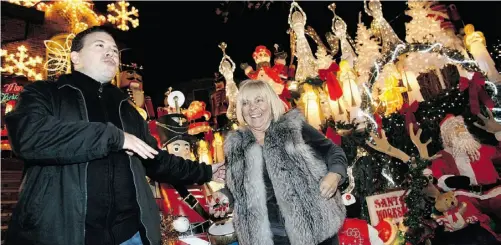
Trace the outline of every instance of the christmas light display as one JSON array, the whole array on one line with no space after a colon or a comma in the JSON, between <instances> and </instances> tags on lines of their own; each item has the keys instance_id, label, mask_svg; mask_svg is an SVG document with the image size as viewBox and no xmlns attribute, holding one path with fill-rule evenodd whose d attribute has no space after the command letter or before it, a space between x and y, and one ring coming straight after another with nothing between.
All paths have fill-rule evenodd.
<instances>
[{"instance_id":1,"label":"christmas light display","mask_svg":"<svg viewBox=\"0 0 501 245\"><path fill-rule=\"evenodd\" d=\"M19 5L26 7L31 7L35 5L41 1L42 0L9 0L8 2Z\"/></svg>"},{"instance_id":2,"label":"christmas light display","mask_svg":"<svg viewBox=\"0 0 501 245\"><path fill-rule=\"evenodd\" d=\"M361 13L359 13L359 21L357 29L356 44L356 50L358 54L357 60L355 64L355 68L359 75L357 81L358 84L362 84L368 81L369 77L370 70L376 60L378 60L381 56L380 49L381 49L377 41L375 38L362 22L361 19Z\"/></svg>"},{"instance_id":3,"label":"christmas light display","mask_svg":"<svg viewBox=\"0 0 501 245\"><path fill-rule=\"evenodd\" d=\"M7 73L25 76L30 79L39 80L43 79L42 75L38 71L37 73L36 69L40 63L41 65L43 60L41 57L37 56L33 58L28 55L28 49L23 45L17 47L18 52L14 54L10 54L5 50L1 50L1 56L6 58L1 69L1 72L5 72Z\"/></svg>"},{"instance_id":4,"label":"christmas light display","mask_svg":"<svg viewBox=\"0 0 501 245\"><path fill-rule=\"evenodd\" d=\"M374 18L371 25L372 32L379 37L382 43L382 52L384 53L392 49L397 44L403 43L395 33L391 26L386 20L383 15L382 6L380 0L370 0L368 4L366 0L364 0L364 9L366 13Z\"/></svg>"},{"instance_id":5,"label":"christmas light display","mask_svg":"<svg viewBox=\"0 0 501 245\"><path fill-rule=\"evenodd\" d=\"M313 27L309 26L307 26L305 31L306 35L307 35L313 39L314 40L318 47L318 49L328 50L328 49L323 42L320 37L314 29ZM317 57L318 59L318 56Z\"/></svg>"},{"instance_id":6,"label":"christmas light display","mask_svg":"<svg viewBox=\"0 0 501 245\"><path fill-rule=\"evenodd\" d=\"M470 60L465 58L459 51L450 49L445 47L439 43L432 44L400 44L391 52L386 53L383 57L375 62L370 74L369 80L367 83L369 91L377 80L378 80L382 73L381 69L387 64L394 63L399 56L409 53L416 53L428 55L429 54L433 54L440 59L452 64L457 64L469 72L481 72L475 61ZM374 103L372 95L365 97L371 100L371 103L365 103L367 107L361 108L369 114L373 114L375 109L371 107ZM431 59L431 62L435 62L437 59ZM420 70L415 68L414 70L421 72Z\"/></svg>"},{"instance_id":7,"label":"christmas light display","mask_svg":"<svg viewBox=\"0 0 501 245\"><path fill-rule=\"evenodd\" d=\"M338 16L335 12L336 6L334 2L333 4L329 5L329 9L334 13L334 16L332 20L332 24L331 28L336 37L341 41L341 50L342 54L341 59L344 60L348 61L351 67L353 67L357 57L347 38L347 25L343 19Z\"/></svg>"},{"instance_id":8,"label":"christmas light display","mask_svg":"<svg viewBox=\"0 0 501 245\"><path fill-rule=\"evenodd\" d=\"M486 41L484 36L482 32L476 31L472 24L467 24L464 29L465 33L464 42L468 50L473 56L477 62L481 70L485 72L489 80L493 82L501 82L501 76L497 70L494 62L488 52L486 46Z\"/></svg>"},{"instance_id":9,"label":"christmas light display","mask_svg":"<svg viewBox=\"0 0 501 245\"><path fill-rule=\"evenodd\" d=\"M112 3L107 5L108 11L112 13L107 16L109 23L116 24L119 29L125 31L129 30L128 22L130 22L133 28L139 27L139 19L134 17L139 17L138 9L132 6L130 10L128 10L130 3L124 1L120 1L116 4Z\"/></svg>"},{"instance_id":10,"label":"christmas light display","mask_svg":"<svg viewBox=\"0 0 501 245\"><path fill-rule=\"evenodd\" d=\"M47 60L44 65L44 69L46 69L49 73L53 73L66 74L71 72L71 59L70 61L71 45L72 41L75 36L74 34L64 34L62 37L66 36L63 43L58 42L53 40L45 40L44 42L47 52Z\"/></svg>"},{"instance_id":11,"label":"christmas light display","mask_svg":"<svg viewBox=\"0 0 501 245\"><path fill-rule=\"evenodd\" d=\"M60 1L55 1L51 3L46 3L42 2L37 5L37 10L44 11L46 16L50 17L54 15L54 14L58 14L67 19L70 25L72 32L76 34L86 29L91 26L101 25L107 20L104 16L96 14L93 10L93 5L90 1L82 0L64 0Z\"/></svg>"},{"instance_id":12,"label":"christmas light display","mask_svg":"<svg viewBox=\"0 0 501 245\"><path fill-rule=\"evenodd\" d=\"M236 119L236 97L238 93L238 89L233 78L233 75L235 71L236 66L232 59L227 55L225 51L227 47L227 44L223 42L218 46L223 52L223 56L220 63L219 68L219 72L224 76L226 84L226 96L228 97L229 103L228 108L226 114L229 119Z\"/></svg>"},{"instance_id":13,"label":"christmas light display","mask_svg":"<svg viewBox=\"0 0 501 245\"><path fill-rule=\"evenodd\" d=\"M292 2L289 12L288 21L290 28L294 31L295 37L295 54L298 60L297 69L295 79L296 81L301 82L305 81L309 77L317 77L317 70L315 57L314 57L305 35L305 25L307 20L307 16L302 9L296 2Z\"/></svg>"},{"instance_id":14,"label":"christmas light display","mask_svg":"<svg viewBox=\"0 0 501 245\"><path fill-rule=\"evenodd\" d=\"M452 48L453 44L452 40L447 34L441 27L441 22L437 19L429 17L432 12L435 13L437 12L431 10L431 2L423 1L408 1L409 11L405 11L406 15L412 17L412 20L406 24L406 41L409 43L441 43L450 48Z\"/></svg>"},{"instance_id":15,"label":"christmas light display","mask_svg":"<svg viewBox=\"0 0 501 245\"><path fill-rule=\"evenodd\" d=\"M501 67L501 39L498 39L491 47L492 52L490 53L492 58L496 61L498 67Z\"/></svg>"}]
</instances>

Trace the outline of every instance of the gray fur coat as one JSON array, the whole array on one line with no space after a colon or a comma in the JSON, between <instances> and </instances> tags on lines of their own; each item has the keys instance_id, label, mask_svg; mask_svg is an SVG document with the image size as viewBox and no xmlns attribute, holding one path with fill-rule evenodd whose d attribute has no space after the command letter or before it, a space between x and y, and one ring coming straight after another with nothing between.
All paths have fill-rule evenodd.
<instances>
[{"instance_id":1,"label":"gray fur coat","mask_svg":"<svg viewBox=\"0 0 501 245\"><path fill-rule=\"evenodd\" d=\"M344 222L345 214L345 208L341 201L339 192L332 198L328 200L322 197L319 189L320 181L327 173L327 167L323 160L315 158L313 151L303 140L301 132L302 125L305 119L299 111L293 110L285 114L276 122L272 123L266 133L263 148L258 144L250 130L246 129L233 132L226 138L224 148L228 165L226 179L227 186L234 198L234 218L233 223L241 245L272 245L273 241L266 204L266 194L263 175L263 166L268 171L281 213L285 220L285 226L291 245L312 245L317 244L335 235Z\"/></svg>"}]
</instances>

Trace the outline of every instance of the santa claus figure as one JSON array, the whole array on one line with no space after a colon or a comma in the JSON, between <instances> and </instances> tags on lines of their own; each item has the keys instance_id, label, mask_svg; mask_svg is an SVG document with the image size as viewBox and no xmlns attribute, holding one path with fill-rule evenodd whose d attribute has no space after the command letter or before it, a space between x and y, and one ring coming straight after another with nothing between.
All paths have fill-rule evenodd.
<instances>
[{"instance_id":1,"label":"santa claus figure","mask_svg":"<svg viewBox=\"0 0 501 245\"><path fill-rule=\"evenodd\" d=\"M252 67L245 63L240 65L241 67L249 78L255 80L259 80L264 81L271 85L274 90L284 102L290 109L290 105L288 101L291 97L290 93L285 85L287 84L281 79L285 77L286 73L285 62L286 57L286 53L282 52L276 53L279 55L275 59L273 67L272 67L270 62L271 58L271 52L264 46L261 45L256 47L255 51L253 54L253 58L256 64L256 71Z\"/></svg>"},{"instance_id":2,"label":"santa claus figure","mask_svg":"<svg viewBox=\"0 0 501 245\"><path fill-rule=\"evenodd\" d=\"M437 185L444 191L454 190L459 201L465 201L471 203L482 212L486 214L491 214L501 218L501 183L500 178L494 166L493 161L501 160L501 143L496 147L482 144L475 139L467 130L462 117L448 114L440 124L441 136L445 149L438 153L442 156L433 161L431 167L432 174L438 181ZM489 110L489 119L479 114L479 118L483 120L484 125L474 124L477 126L491 133L496 134L496 138L501 142L501 125L494 120L491 112Z\"/></svg>"},{"instance_id":3,"label":"santa claus figure","mask_svg":"<svg viewBox=\"0 0 501 245\"><path fill-rule=\"evenodd\" d=\"M342 227L338 233L339 244L348 245L383 245L384 243L379 236L377 230L373 227L367 223L367 221L356 218L360 215L361 207L359 203L358 203L353 195L349 193L342 194L342 199L343 203L346 207L347 212L347 216Z\"/></svg>"}]
</instances>

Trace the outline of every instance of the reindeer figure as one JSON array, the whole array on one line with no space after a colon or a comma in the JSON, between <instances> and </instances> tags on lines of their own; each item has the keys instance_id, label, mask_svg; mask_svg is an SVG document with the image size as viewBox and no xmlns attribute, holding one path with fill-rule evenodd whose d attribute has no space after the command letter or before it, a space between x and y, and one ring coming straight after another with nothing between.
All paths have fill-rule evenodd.
<instances>
[{"instance_id":1,"label":"reindeer figure","mask_svg":"<svg viewBox=\"0 0 501 245\"><path fill-rule=\"evenodd\" d=\"M440 215L432 214L432 218L439 224L444 226L446 231L451 232L461 230L469 224L479 223L481 227L493 235L494 238L501 242L501 235L495 233L490 226L490 218L479 210L466 199L459 200L453 191L441 193L433 183L433 181L429 181L428 185L424 187L422 191L429 197L435 201L435 209L443 214ZM375 144L368 141L366 143L372 148L380 152L399 159L404 162L408 162L412 159L409 155L399 149L394 147L389 143L385 134L384 130L381 130L381 137L371 132L370 134L373 139ZM427 145L431 143L431 139L425 142L421 142L420 137L422 130L419 128L415 134L413 130L409 130L410 137L413 143L417 148L421 159L428 160L433 160L441 157L440 153L430 157L428 152ZM432 177L430 171L425 170L424 175ZM408 125L410 129L414 128L412 123Z\"/></svg>"},{"instance_id":2,"label":"reindeer figure","mask_svg":"<svg viewBox=\"0 0 501 245\"><path fill-rule=\"evenodd\" d=\"M384 130L381 130L381 136L377 136L375 133L371 132L370 135L374 140L374 144L368 141L366 142L368 146L379 152L383 153L401 160L404 162L408 162L412 159L409 155L399 149L392 146L388 141ZM417 148L421 159L426 160L433 160L442 156L440 154L436 154L430 157L427 147L432 141L430 138L426 143L421 142L420 138L422 131L420 127L415 134L413 130L409 130L409 134L412 142ZM414 124L410 122L409 127L412 129Z\"/></svg>"}]
</instances>

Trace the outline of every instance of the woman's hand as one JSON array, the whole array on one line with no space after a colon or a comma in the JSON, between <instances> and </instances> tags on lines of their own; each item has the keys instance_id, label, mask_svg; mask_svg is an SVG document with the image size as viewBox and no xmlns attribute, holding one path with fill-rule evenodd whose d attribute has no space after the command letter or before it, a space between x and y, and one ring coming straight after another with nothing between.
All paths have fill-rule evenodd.
<instances>
[{"instance_id":1,"label":"woman's hand","mask_svg":"<svg viewBox=\"0 0 501 245\"><path fill-rule=\"evenodd\" d=\"M326 198L328 199L333 197L337 190L338 185L341 179L341 175L337 173L329 172L322 180L320 184L320 189L322 197Z\"/></svg>"},{"instance_id":2,"label":"woman's hand","mask_svg":"<svg viewBox=\"0 0 501 245\"><path fill-rule=\"evenodd\" d=\"M229 209L229 198L224 194L220 192L216 192L212 194L212 198L209 203L209 213L213 215L217 218L221 218L225 217Z\"/></svg>"},{"instance_id":3,"label":"woman's hand","mask_svg":"<svg viewBox=\"0 0 501 245\"><path fill-rule=\"evenodd\" d=\"M212 180L216 182L223 183L225 183L224 182L226 175L226 166L224 165L224 161L223 163L218 163L212 164L212 169L213 175Z\"/></svg>"}]
</instances>

